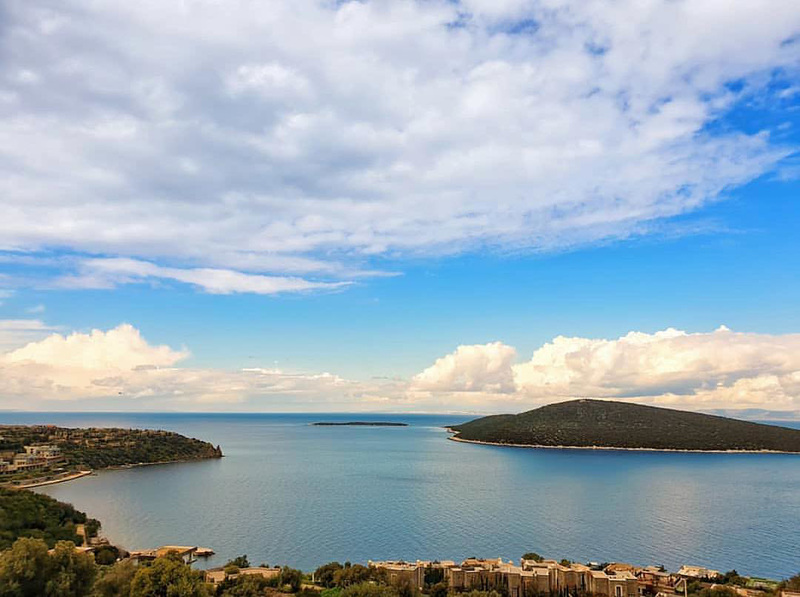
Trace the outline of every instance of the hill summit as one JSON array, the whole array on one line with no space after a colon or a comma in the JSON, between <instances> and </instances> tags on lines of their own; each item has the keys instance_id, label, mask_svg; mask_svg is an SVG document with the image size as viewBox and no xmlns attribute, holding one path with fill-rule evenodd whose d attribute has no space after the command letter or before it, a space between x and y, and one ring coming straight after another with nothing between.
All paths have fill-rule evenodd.
<instances>
[{"instance_id":1,"label":"hill summit","mask_svg":"<svg viewBox=\"0 0 800 597\"><path fill-rule=\"evenodd\" d=\"M456 434L450 439L517 446L645 449L708 451L770 451L800 453L800 430L772 425L749 422L723 417L616 401L580 399L545 406L515 415L492 415L449 428Z\"/></svg>"}]
</instances>

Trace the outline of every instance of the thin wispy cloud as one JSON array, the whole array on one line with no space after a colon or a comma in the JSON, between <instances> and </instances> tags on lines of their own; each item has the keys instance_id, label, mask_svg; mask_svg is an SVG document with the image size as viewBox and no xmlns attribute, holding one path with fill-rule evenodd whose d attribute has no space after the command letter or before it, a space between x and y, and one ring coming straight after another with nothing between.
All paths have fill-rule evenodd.
<instances>
[{"instance_id":1,"label":"thin wispy cloud","mask_svg":"<svg viewBox=\"0 0 800 597\"><path fill-rule=\"evenodd\" d=\"M84 259L78 265L78 274L64 276L53 281L56 287L74 289L108 289L124 284L170 281L185 283L212 294L247 293L269 295L290 292L318 290L333 290L346 286L349 282L312 282L303 278L249 274L227 269L203 268L176 268L159 266L149 262L124 258Z\"/></svg>"},{"instance_id":2,"label":"thin wispy cloud","mask_svg":"<svg viewBox=\"0 0 800 597\"><path fill-rule=\"evenodd\" d=\"M67 251L77 259L42 275L77 288L168 280L211 292L284 292L324 289L354 277L381 274L377 259L440 255L489 248L502 251L548 250L647 233L653 222L694 211L724 196L727 190L773 170L795 149L776 140L770 130L748 131L712 126L744 98L772 93L776 102L792 102L791 86L769 85L796 76L800 11L795 3L759 1L730 6L711 0L649 2L556 1L360 2L100 2L11 0L3 4L0 31L0 187L0 237L3 249L28 252Z\"/></svg>"}]
</instances>

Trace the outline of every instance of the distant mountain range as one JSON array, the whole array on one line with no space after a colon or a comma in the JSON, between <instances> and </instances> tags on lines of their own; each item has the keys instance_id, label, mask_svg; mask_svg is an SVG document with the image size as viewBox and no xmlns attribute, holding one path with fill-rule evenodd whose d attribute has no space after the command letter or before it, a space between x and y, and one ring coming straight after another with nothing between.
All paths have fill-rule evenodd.
<instances>
[{"instance_id":1,"label":"distant mountain range","mask_svg":"<svg viewBox=\"0 0 800 597\"><path fill-rule=\"evenodd\" d=\"M616 401L581 399L548 405L516 415L493 415L450 427L455 434L451 439L515 446L645 449L706 451L771 451L800 453L800 430L716 416Z\"/></svg>"}]
</instances>

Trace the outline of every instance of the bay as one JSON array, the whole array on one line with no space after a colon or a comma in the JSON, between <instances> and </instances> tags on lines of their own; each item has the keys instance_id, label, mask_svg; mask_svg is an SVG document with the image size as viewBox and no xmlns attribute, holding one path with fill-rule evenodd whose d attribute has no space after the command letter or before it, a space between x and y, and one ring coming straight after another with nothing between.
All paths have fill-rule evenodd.
<instances>
[{"instance_id":1,"label":"bay","mask_svg":"<svg viewBox=\"0 0 800 597\"><path fill-rule=\"evenodd\" d=\"M101 519L106 536L130 550L169 544L197 545L214 548L218 555L199 565L219 565L236 555L247 554L253 563L286 564L309 571L330 560L365 562L369 559L462 559L467 556L517 558L526 551L579 561L623 561L638 564L662 564L675 571L683 563L776 578L800 573L800 456L775 454L705 454L650 452L515 449L450 442L443 427L469 419L461 416L405 415L22 413L0 413L0 422L12 424L46 423L62 426L108 426L167 429L222 445L225 459L107 471L71 482L37 489ZM407 421L409 427L316 427L310 422L356 420Z\"/></svg>"}]
</instances>

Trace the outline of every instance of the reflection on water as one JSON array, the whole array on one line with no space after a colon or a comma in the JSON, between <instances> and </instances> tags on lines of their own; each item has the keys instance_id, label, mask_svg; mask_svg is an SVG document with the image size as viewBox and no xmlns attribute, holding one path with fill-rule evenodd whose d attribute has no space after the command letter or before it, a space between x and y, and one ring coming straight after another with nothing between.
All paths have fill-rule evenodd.
<instances>
[{"instance_id":1,"label":"reflection on water","mask_svg":"<svg viewBox=\"0 0 800 597\"><path fill-rule=\"evenodd\" d=\"M684 562L766 576L787 576L800 571L800 457L789 455L737 455L512 449L447 442L442 425L463 420L458 417L424 416L389 416L413 424L403 428L312 427L314 420L352 419L353 415L148 415L4 413L2 423L43 422L69 426L112 425L170 429L221 444L227 457L221 460L110 471L70 483L43 488L43 492L76 505L102 521L107 535L129 549L171 544L203 545L218 551L209 566L246 552L251 561L293 565L308 570L331 560L462 558L471 555L514 558L531 549L557 558L663 564L674 570Z\"/></svg>"}]
</instances>

